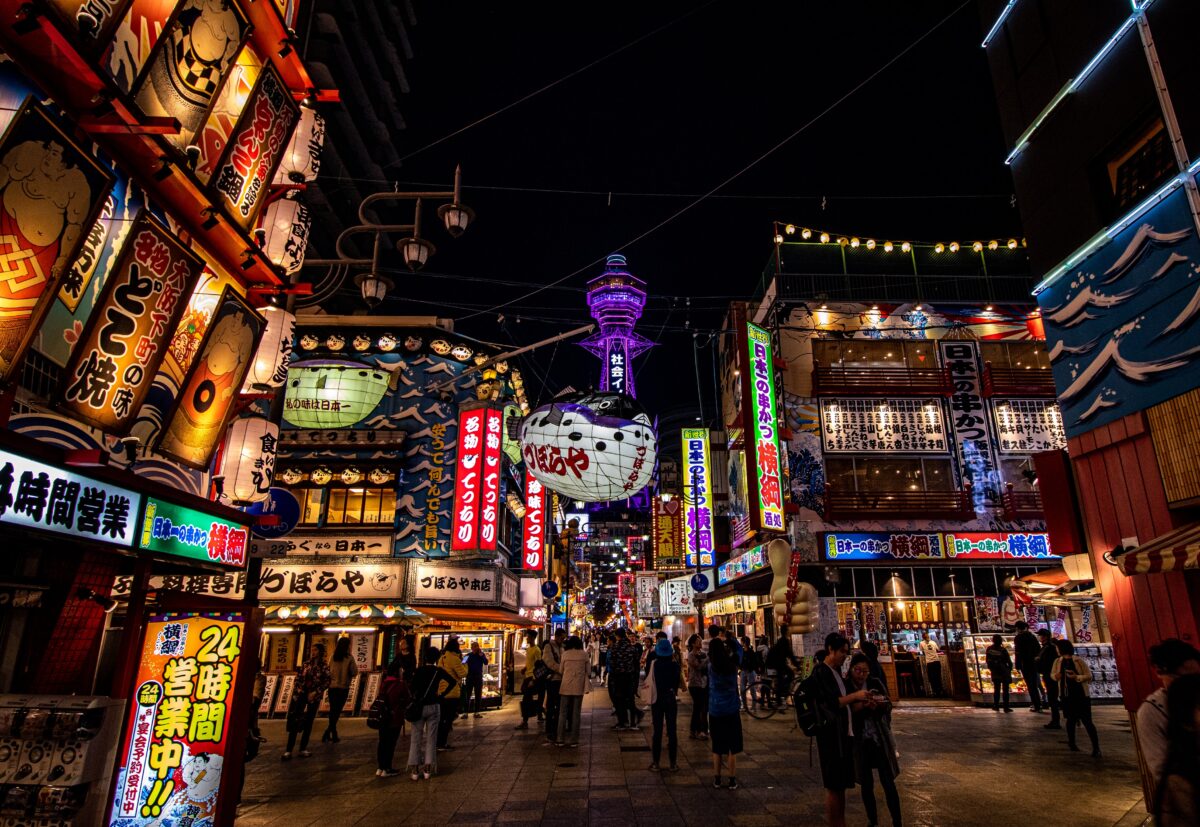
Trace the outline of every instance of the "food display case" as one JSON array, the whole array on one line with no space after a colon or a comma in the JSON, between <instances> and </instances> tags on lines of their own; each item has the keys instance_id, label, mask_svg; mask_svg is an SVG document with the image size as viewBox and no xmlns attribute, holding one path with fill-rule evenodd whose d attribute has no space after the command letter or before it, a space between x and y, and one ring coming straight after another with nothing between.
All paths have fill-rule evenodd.
<instances>
[{"instance_id":1,"label":"food display case","mask_svg":"<svg viewBox=\"0 0 1200 827\"><path fill-rule=\"evenodd\" d=\"M986 660L986 651L992 644L992 639L995 633L963 634L963 644L969 684L971 701L976 704L990 705L993 701L993 684ZM1010 691L1010 704L1028 703L1029 699L1028 689L1021 675L1014 666ZM1003 644L1008 651L1015 665L1014 635L1002 634Z\"/></svg>"},{"instance_id":2,"label":"food display case","mask_svg":"<svg viewBox=\"0 0 1200 827\"><path fill-rule=\"evenodd\" d=\"M478 642L488 662L483 671L482 701L484 709L498 708L502 705L503 699L501 678L504 673L504 632L476 631L478 632L434 633L428 635L429 645L442 651L449 638L454 637L458 639L461 651L464 657L470 652L472 643Z\"/></svg>"}]
</instances>

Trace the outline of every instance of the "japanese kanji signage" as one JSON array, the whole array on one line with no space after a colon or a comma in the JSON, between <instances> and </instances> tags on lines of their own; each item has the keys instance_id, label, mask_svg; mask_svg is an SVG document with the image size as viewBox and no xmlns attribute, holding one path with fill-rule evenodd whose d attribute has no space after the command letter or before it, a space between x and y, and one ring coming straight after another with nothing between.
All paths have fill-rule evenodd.
<instances>
[{"instance_id":1,"label":"japanese kanji signage","mask_svg":"<svg viewBox=\"0 0 1200 827\"><path fill-rule=\"evenodd\" d=\"M1050 551L1048 534L1040 533L919 533L874 533L828 533L824 535L823 552L824 560L855 561L927 560L964 561L1004 561L1058 558Z\"/></svg>"},{"instance_id":2,"label":"japanese kanji signage","mask_svg":"<svg viewBox=\"0 0 1200 827\"><path fill-rule=\"evenodd\" d=\"M947 453L949 449L941 405L938 401L896 398L878 399L841 398L821 400L821 428L825 453L884 451L897 451L909 453Z\"/></svg>"},{"instance_id":3,"label":"japanese kanji signage","mask_svg":"<svg viewBox=\"0 0 1200 827\"><path fill-rule=\"evenodd\" d=\"M516 584L516 578L507 571L494 566L458 566L435 563L412 563L410 570L411 586L408 601L414 604L459 604L470 603L488 605L498 605L501 601L502 592L506 590L499 581L501 577L510 578Z\"/></svg>"},{"instance_id":4,"label":"japanese kanji signage","mask_svg":"<svg viewBox=\"0 0 1200 827\"><path fill-rule=\"evenodd\" d=\"M618 576L618 600L632 600L635 595L635 575L632 573L620 573Z\"/></svg>"},{"instance_id":5,"label":"japanese kanji signage","mask_svg":"<svg viewBox=\"0 0 1200 827\"><path fill-rule=\"evenodd\" d=\"M660 585L660 607L663 614L675 615L680 614L695 614L694 597L695 593L690 581L690 575L666 580Z\"/></svg>"},{"instance_id":6,"label":"japanese kanji signage","mask_svg":"<svg viewBox=\"0 0 1200 827\"><path fill-rule=\"evenodd\" d=\"M660 617L658 572L650 571L648 572L636 572L635 577L636 611L638 617L644 619L654 619Z\"/></svg>"},{"instance_id":7,"label":"japanese kanji signage","mask_svg":"<svg viewBox=\"0 0 1200 827\"><path fill-rule=\"evenodd\" d=\"M1056 402L1043 399L1005 399L992 401L998 445L1001 453L1031 454L1046 451L1066 449L1066 440L1061 413Z\"/></svg>"},{"instance_id":8,"label":"japanese kanji signage","mask_svg":"<svg viewBox=\"0 0 1200 827\"><path fill-rule=\"evenodd\" d=\"M244 594L246 583L246 573L243 571L215 574L183 575L178 574L160 575L151 575L147 588L152 591L162 590L180 592L208 597L212 596L240 600ZM118 575L114 579L111 595L115 600L127 597L132 591L133 575Z\"/></svg>"},{"instance_id":9,"label":"japanese kanji signage","mask_svg":"<svg viewBox=\"0 0 1200 827\"><path fill-rule=\"evenodd\" d=\"M460 411L459 419L457 457L454 485L455 491L452 519L451 551L477 550L480 545L480 484L483 473L483 463L486 410L481 408Z\"/></svg>"},{"instance_id":10,"label":"japanese kanji signage","mask_svg":"<svg viewBox=\"0 0 1200 827\"><path fill-rule=\"evenodd\" d=\"M44 530L128 548L134 542L137 517L144 499L141 494L11 453L0 449L0 523Z\"/></svg>"},{"instance_id":11,"label":"japanese kanji signage","mask_svg":"<svg viewBox=\"0 0 1200 827\"><path fill-rule=\"evenodd\" d=\"M748 456L748 466L754 466L750 475L753 481L750 518L752 528L780 532L784 530L784 509L782 497L781 467L777 426L778 420L773 363L771 334L751 323L746 323L750 374L745 380L751 405L743 406L743 414L749 416L745 430L745 442L748 448L753 445L753 461Z\"/></svg>"},{"instance_id":12,"label":"japanese kanji signage","mask_svg":"<svg viewBox=\"0 0 1200 827\"><path fill-rule=\"evenodd\" d=\"M167 339L174 333L204 264L165 228L143 211L134 223L103 288L83 335L72 353L65 370L63 408L72 415L103 430L122 434L128 431L166 353Z\"/></svg>"},{"instance_id":13,"label":"japanese kanji signage","mask_svg":"<svg viewBox=\"0 0 1200 827\"><path fill-rule=\"evenodd\" d=\"M759 545L731 559L717 568L717 585L723 585L739 578L766 568L768 564L766 549L766 545Z\"/></svg>"},{"instance_id":14,"label":"japanese kanji signage","mask_svg":"<svg viewBox=\"0 0 1200 827\"><path fill-rule=\"evenodd\" d=\"M627 370L626 359L627 343L620 338L614 337L609 339L606 357L606 372L607 384L604 389L617 393L627 393Z\"/></svg>"},{"instance_id":15,"label":"japanese kanji signage","mask_svg":"<svg viewBox=\"0 0 1200 827\"><path fill-rule=\"evenodd\" d=\"M986 511L988 500L996 501L1000 493L1000 482L989 420L982 395L982 374L976 342L957 340L941 340L938 345L943 365L950 371L954 394L950 398L951 421L963 478L971 483L974 509L977 513Z\"/></svg>"},{"instance_id":16,"label":"japanese kanji signage","mask_svg":"<svg viewBox=\"0 0 1200 827\"><path fill-rule=\"evenodd\" d=\"M142 550L241 568L245 566L248 555L249 530L246 526L205 513L150 497L147 503L137 547Z\"/></svg>"},{"instance_id":17,"label":"japanese kanji signage","mask_svg":"<svg viewBox=\"0 0 1200 827\"><path fill-rule=\"evenodd\" d=\"M683 510L681 500L673 497L669 501L658 495L653 501L652 520L653 568L660 571L684 568L683 531Z\"/></svg>"},{"instance_id":18,"label":"japanese kanji signage","mask_svg":"<svg viewBox=\"0 0 1200 827\"><path fill-rule=\"evenodd\" d=\"M288 555L390 555L392 551L392 539L390 535L379 535L373 536L356 534L342 535L324 533L314 536L291 536L280 539L262 539L253 535L250 543L251 557L280 557Z\"/></svg>"},{"instance_id":19,"label":"japanese kanji signage","mask_svg":"<svg viewBox=\"0 0 1200 827\"><path fill-rule=\"evenodd\" d=\"M682 452L684 467L685 544L685 561L688 568L712 565L714 548L713 530L712 481L708 429L686 428L682 430Z\"/></svg>"},{"instance_id":20,"label":"japanese kanji signage","mask_svg":"<svg viewBox=\"0 0 1200 827\"><path fill-rule=\"evenodd\" d=\"M523 535L522 570L540 571L543 567L546 536L545 530L546 494L543 485L527 471L525 482L525 499L526 513L523 519Z\"/></svg>"},{"instance_id":21,"label":"japanese kanji signage","mask_svg":"<svg viewBox=\"0 0 1200 827\"><path fill-rule=\"evenodd\" d=\"M264 563L259 591L260 600L273 601L326 601L349 600L362 602L397 601L403 597L405 583L403 563L362 564L298 565Z\"/></svg>"},{"instance_id":22,"label":"japanese kanji signage","mask_svg":"<svg viewBox=\"0 0 1200 827\"><path fill-rule=\"evenodd\" d=\"M152 616L147 624L127 721L125 740L120 753L111 824L142 825L191 822L198 824L213 824L223 792L223 766L236 687L238 666L246 625L244 614L203 615L171 614Z\"/></svg>"},{"instance_id":23,"label":"japanese kanji signage","mask_svg":"<svg viewBox=\"0 0 1200 827\"><path fill-rule=\"evenodd\" d=\"M503 414L501 410L488 408L486 412L480 496L481 504L479 531L479 550L495 552L497 547L500 493L501 455L502 428Z\"/></svg>"}]
</instances>

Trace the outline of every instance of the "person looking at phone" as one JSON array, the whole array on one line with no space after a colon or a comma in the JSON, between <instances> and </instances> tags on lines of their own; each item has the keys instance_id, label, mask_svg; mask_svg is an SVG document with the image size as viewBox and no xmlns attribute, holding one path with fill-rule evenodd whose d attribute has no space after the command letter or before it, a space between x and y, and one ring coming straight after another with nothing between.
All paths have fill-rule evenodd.
<instances>
[{"instance_id":1,"label":"person looking at phone","mask_svg":"<svg viewBox=\"0 0 1200 827\"><path fill-rule=\"evenodd\" d=\"M866 688L850 690L840 672L849 655L849 642L845 636L836 632L828 635L825 641L826 657L815 669L810 679L813 683L817 701L824 709L823 717L832 723L819 729L816 737L826 804L827 822L832 827L845 827L845 806L846 790L855 787L854 745L855 731L850 705L867 701L871 694Z\"/></svg>"},{"instance_id":2,"label":"person looking at phone","mask_svg":"<svg viewBox=\"0 0 1200 827\"><path fill-rule=\"evenodd\" d=\"M878 824L878 812L874 789L874 773L878 772L893 825L897 827L903 822L896 780L899 770L896 745L890 726L891 705L885 686L870 674L870 661L865 653L857 653L851 658L849 677L854 690L868 692L867 700L851 704L854 729L853 755L856 776L861 788L861 795L868 818L868 824Z\"/></svg>"},{"instance_id":3,"label":"person looking at phone","mask_svg":"<svg viewBox=\"0 0 1200 827\"><path fill-rule=\"evenodd\" d=\"M1052 677L1059 689L1063 712L1065 716L1069 748L1073 751L1079 751L1076 742L1076 725L1082 723L1090 738L1092 745L1092 757L1101 757L1097 731L1092 719L1090 693L1091 674L1087 663L1081 658L1075 656L1073 644L1066 640L1056 640L1060 656L1052 668Z\"/></svg>"}]
</instances>

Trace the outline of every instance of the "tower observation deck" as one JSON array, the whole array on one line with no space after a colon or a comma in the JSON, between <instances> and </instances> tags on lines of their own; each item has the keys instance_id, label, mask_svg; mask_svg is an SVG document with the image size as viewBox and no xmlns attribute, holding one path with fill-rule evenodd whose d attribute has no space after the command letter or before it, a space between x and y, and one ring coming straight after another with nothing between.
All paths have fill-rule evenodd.
<instances>
[{"instance_id":1,"label":"tower observation deck","mask_svg":"<svg viewBox=\"0 0 1200 827\"><path fill-rule=\"evenodd\" d=\"M656 344L633 331L646 303L645 283L628 272L626 258L622 255L615 254L608 257L604 273L589 282L587 297L590 314L598 324L600 331L579 343L602 361L600 389L636 397L634 374L631 368L632 360Z\"/></svg>"}]
</instances>

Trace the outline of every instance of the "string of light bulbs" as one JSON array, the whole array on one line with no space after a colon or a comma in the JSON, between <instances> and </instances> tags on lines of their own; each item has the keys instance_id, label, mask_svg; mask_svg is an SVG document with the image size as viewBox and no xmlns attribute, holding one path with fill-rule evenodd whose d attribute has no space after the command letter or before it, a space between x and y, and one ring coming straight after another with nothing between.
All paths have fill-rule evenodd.
<instances>
[{"instance_id":1,"label":"string of light bulbs","mask_svg":"<svg viewBox=\"0 0 1200 827\"><path fill-rule=\"evenodd\" d=\"M1003 248L1013 250L1027 246L1025 238L1010 237L1004 240L994 238L987 241L976 240L967 245L961 244L957 241L943 242L894 241L890 240L879 241L874 238L861 238L857 236L837 234L789 223L783 226L783 232L778 232L779 222L773 243L780 245L787 243L835 244L845 247L855 248L864 247L868 250L882 249L885 253L890 253L897 249L904 253L910 253L917 248L931 249L935 253L941 254L947 251L957 253L966 246L975 253L982 253L985 249L993 252ZM801 241L789 241L788 238L799 235Z\"/></svg>"}]
</instances>

